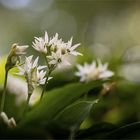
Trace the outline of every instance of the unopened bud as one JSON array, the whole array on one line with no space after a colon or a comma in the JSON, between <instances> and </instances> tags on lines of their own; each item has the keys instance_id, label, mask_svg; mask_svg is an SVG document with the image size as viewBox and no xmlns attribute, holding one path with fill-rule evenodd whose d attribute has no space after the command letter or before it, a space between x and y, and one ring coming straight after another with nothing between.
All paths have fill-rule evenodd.
<instances>
[{"instance_id":1,"label":"unopened bud","mask_svg":"<svg viewBox=\"0 0 140 140\"><path fill-rule=\"evenodd\" d=\"M16 43L12 45L10 52L8 56L5 68L7 71L14 67L19 61L20 63L20 55L25 54L25 50L29 47L27 45L23 46L18 46L18 43L17 45Z\"/></svg>"}]
</instances>

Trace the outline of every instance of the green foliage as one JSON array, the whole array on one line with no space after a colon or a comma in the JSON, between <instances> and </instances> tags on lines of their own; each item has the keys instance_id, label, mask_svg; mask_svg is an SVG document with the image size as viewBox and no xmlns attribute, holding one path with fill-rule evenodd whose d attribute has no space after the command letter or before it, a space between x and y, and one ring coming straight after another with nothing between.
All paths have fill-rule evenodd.
<instances>
[{"instance_id":1,"label":"green foliage","mask_svg":"<svg viewBox=\"0 0 140 140\"><path fill-rule=\"evenodd\" d=\"M110 123L104 122L100 123L95 124L89 128L84 130L80 130L77 134L76 138L79 139L103 139L111 132L117 129L118 127Z\"/></svg>"},{"instance_id":2,"label":"green foliage","mask_svg":"<svg viewBox=\"0 0 140 140\"><path fill-rule=\"evenodd\" d=\"M2 56L4 57L1 57L0 62L0 86L3 86L5 77L5 66L7 57L6 56ZM14 68L10 70L9 73L10 75L11 73L11 75L16 73L17 72L17 68Z\"/></svg>"},{"instance_id":3,"label":"green foliage","mask_svg":"<svg viewBox=\"0 0 140 140\"><path fill-rule=\"evenodd\" d=\"M49 127L50 126L52 121L54 121L54 119L58 113L62 112L63 108L64 109L76 101L80 99L79 98L90 90L96 87L101 85L104 82L98 81L97 82L93 82L86 84L78 83L74 83L67 85L63 87L52 90L47 93L46 94L41 102L28 113L27 114L24 119L20 121L19 127L24 127L27 125L44 125ZM84 102L80 104L81 105L85 104L84 103ZM81 106L81 109L82 109L83 106ZM77 119L77 117L73 118L76 119ZM75 109L73 113L76 111ZM72 121L74 122L73 119ZM76 123L76 120L75 121Z\"/></svg>"},{"instance_id":4,"label":"green foliage","mask_svg":"<svg viewBox=\"0 0 140 140\"><path fill-rule=\"evenodd\" d=\"M80 125L85 119L89 114L91 110L91 109L95 103L98 103L95 101L79 101L77 102L72 104L67 107L60 112L55 118L56 123L57 123L66 129L70 128L71 129Z\"/></svg>"}]
</instances>

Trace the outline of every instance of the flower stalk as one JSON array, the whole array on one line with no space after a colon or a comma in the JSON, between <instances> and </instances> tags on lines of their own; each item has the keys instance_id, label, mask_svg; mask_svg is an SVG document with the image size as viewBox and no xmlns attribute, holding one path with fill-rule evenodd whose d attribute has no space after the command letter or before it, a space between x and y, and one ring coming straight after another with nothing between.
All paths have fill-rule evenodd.
<instances>
[{"instance_id":1,"label":"flower stalk","mask_svg":"<svg viewBox=\"0 0 140 140\"><path fill-rule=\"evenodd\" d=\"M32 84L30 79L29 78L28 74L26 73L25 72L25 77L27 81L28 88L28 92L27 99L25 107L23 114L23 117L25 115L28 110L29 104L30 99L33 92L34 88Z\"/></svg>"},{"instance_id":2,"label":"flower stalk","mask_svg":"<svg viewBox=\"0 0 140 140\"><path fill-rule=\"evenodd\" d=\"M20 63L20 55L27 53L25 51L28 47L27 45L21 46L17 46L19 45L15 43L15 44L12 45L10 52L7 58L7 60L5 66L5 76L4 87L2 96L1 101L0 113L1 112L3 112L5 100L6 93L6 89L8 74L9 70L16 66L16 65Z\"/></svg>"},{"instance_id":3,"label":"flower stalk","mask_svg":"<svg viewBox=\"0 0 140 140\"><path fill-rule=\"evenodd\" d=\"M52 71L50 69L47 75L45 83L40 97L40 102L42 99L44 94L48 81L50 77L50 75Z\"/></svg>"},{"instance_id":4,"label":"flower stalk","mask_svg":"<svg viewBox=\"0 0 140 140\"><path fill-rule=\"evenodd\" d=\"M3 91L1 101L1 105L0 112L3 112L4 108L5 101L6 91L7 80L8 76L8 71L10 70L5 70L5 78Z\"/></svg>"},{"instance_id":5,"label":"flower stalk","mask_svg":"<svg viewBox=\"0 0 140 140\"><path fill-rule=\"evenodd\" d=\"M25 107L23 114L23 117L25 115L28 110L30 98L31 98L32 93L28 93L27 99Z\"/></svg>"}]
</instances>

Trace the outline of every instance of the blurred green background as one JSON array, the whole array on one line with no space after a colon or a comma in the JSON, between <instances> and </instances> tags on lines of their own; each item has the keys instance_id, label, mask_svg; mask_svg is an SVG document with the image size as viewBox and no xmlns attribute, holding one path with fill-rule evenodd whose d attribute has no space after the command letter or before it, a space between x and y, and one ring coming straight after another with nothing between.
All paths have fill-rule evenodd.
<instances>
[{"instance_id":1,"label":"blurred green background","mask_svg":"<svg viewBox=\"0 0 140 140\"><path fill-rule=\"evenodd\" d=\"M112 91L92 110L91 115L86 121L86 124L96 122L105 121L118 124L123 124L140 120L140 0L130 0L0 0L0 56L8 54L10 48L13 43L17 42L21 45L28 44L31 46L33 39L34 41L34 36L44 36L44 31L48 31L49 35L54 35L57 31L64 41L68 41L72 35L74 38L74 43L81 43L81 47L80 51L84 54L84 57L79 57L76 62L82 63L86 61L90 62L98 57L104 62L110 62L110 69L114 70L116 74L116 78L115 79L116 85ZM50 89L55 86L61 86L60 83L65 84L74 80L72 72L67 75L68 70L64 73L56 74L56 79L54 78L50 83L49 87ZM38 54L30 47L28 54Z\"/></svg>"}]
</instances>

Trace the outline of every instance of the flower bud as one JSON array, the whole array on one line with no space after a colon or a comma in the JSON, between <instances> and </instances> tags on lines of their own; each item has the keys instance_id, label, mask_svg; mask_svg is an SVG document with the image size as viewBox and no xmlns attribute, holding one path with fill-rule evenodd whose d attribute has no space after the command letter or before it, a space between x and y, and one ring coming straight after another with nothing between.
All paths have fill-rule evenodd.
<instances>
[{"instance_id":1,"label":"flower bud","mask_svg":"<svg viewBox=\"0 0 140 140\"><path fill-rule=\"evenodd\" d=\"M11 50L8 56L5 68L7 71L14 67L16 64L20 62L20 55L25 54L25 50L29 47L27 45L21 46L17 46L19 45L15 43L15 44L12 45Z\"/></svg>"}]
</instances>

